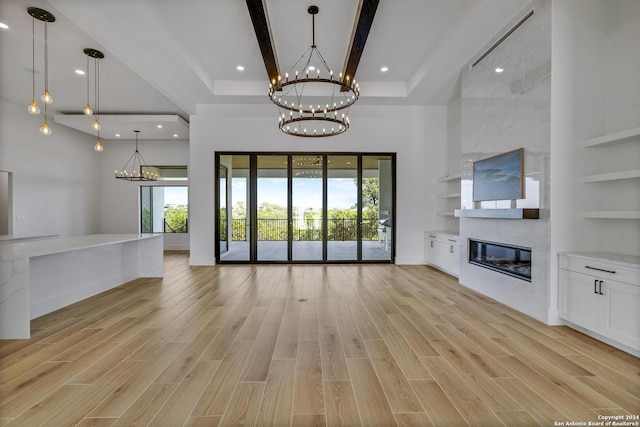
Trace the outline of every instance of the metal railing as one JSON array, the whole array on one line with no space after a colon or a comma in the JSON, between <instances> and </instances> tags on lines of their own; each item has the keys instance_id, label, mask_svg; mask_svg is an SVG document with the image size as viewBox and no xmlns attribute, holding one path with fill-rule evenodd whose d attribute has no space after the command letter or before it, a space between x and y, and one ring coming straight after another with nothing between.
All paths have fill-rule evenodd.
<instances>
[{"instance_id":1,"label":"metal railing","mask_svg":"<svg viewBox=\"0 0 640 427\"><path fill-rule=\"evenodd\" d=\"M257 219L257 237L259 241L286 241L288 232L287 219ZM327 219L327 240L332 241L357 241L357 219ZM322 226L322 221L318 219L301 220L293 219L293 241L321 241L323 237ZM232 219L231 225L232 241L247 241L247 228L246 219ZM378 240L378 225L376 220L368 220L361 223L362 240ZM220 240L226 240L228 231L227 219L220 219Z\"/></svg>"}]
</instances>

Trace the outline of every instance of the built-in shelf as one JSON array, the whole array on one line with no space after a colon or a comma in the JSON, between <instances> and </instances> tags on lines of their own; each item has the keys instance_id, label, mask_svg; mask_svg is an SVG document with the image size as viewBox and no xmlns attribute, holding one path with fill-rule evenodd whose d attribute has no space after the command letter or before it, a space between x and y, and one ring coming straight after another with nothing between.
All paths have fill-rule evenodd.
<instances>
[{"instance_id":1,"label":"built-in shelf","mask_svg":"<svg viewBox=\"0 0 640 427\"><path fill-rule=\"evenodd\" d=\"M640 211L587 211L582 213L582 218L595 219L640 219Z\"/></svg>"},{"instance_id":2,"label":"built-in shelf","mask_svg":"<svg viewBox=\"0 0 640 427\"><path fill-rule=\"evenodd\" d=\"M540 209L511 208L513 209L455 209L455 217L476 218L501 219L539 219L540 215Z\"/></svg>"},{"instance_id":3,"label":"built-in shelf","mask_svg":"<svg viewBox=\"0 0 640 427\"><path fill-rule=\"evenodd\" d=\"M437 199L442 199L459 198L461 197L461 193L459 192L455 192L453 193L447 193L435 195Z\"/></svg>"},{"instance_id":4,"label":"built-in shelf","mask_svg":"<svg viewBox=\"0 0 640 427\"><path fill-rule=\"evenodd\" d=\"M439 183L444 182L452 181L456 180L461 179L461 174L453 174L455 175L451 175L437 178L436 181L437 182Z\"/></svg>"},{"instance_id":5,"label":"built-in shelf","mask_svg":"<svg viewBox=\"0 0 640 427\"><path fill-rule=\"evenodd\" d=\"M615 172L598 174L587 175L583 177L583 182L587 183L590 182L598 182L620 180L638 178L640 178L640 169L633 170Z\"/></svg>"},{"instance_id":6,"label":"built-in shelf","mask_svg":"<svg viewBox=\"0 0 640 427\"><path fill-rule=\"evenodd\" d=\"M589 139L584 142L584 148L593 147L604 147L619 144L630 142L635 140L640 142L640 126L635 128L629 129L612 133L595 138Z\"/></svg>"},{"instance_id":7,"label":"built-in shelf","mask_svg":"<svg viewBox=\"0 0 640 427\"><path fill-rule=\"evenodd\" d=\"M436 215L441 216L454 216L454 211L438 211L437 210Z\"/></svg>"}]
</instances>

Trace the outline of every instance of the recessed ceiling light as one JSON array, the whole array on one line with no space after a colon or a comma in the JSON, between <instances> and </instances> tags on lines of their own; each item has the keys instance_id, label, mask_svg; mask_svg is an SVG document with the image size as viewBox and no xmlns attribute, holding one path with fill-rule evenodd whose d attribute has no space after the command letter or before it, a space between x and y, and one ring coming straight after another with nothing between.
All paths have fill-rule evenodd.
<instances>
[{"instance_id":1,"label":"recessed ceiling light","mask_svg":"<svg viewBox=\"0 0 640 427\"><path fill-rule=\"evenodd\" d=\"M495 67L495 72L497 73L501 73L505 70L503 68L497 67L496 69Z\"/></svg>"},{"instance_id":2,"label":"recessed ceiling light","mask_svg":"<svg viewBox=\"0 0 640 427\"><path fill-rule=\"evenodd\" d=\"M315 71L316 69L316 67L312 65L311 64L308 68L309 71Z\"/></svg>"},{"instance_id":3,"label":"recessed ceiling light","mask_svg":"<svg viewBox=\"0 0 640 427\"><path fill-rule=\"evenodd\" d=\"M121 135L117 133L116 132L115 137L118 137L118 139Z\"/></svg>"},{"instance_id":4,"label":"recessed ceiling light","mask_svg":"<svg viewBox=\"0 0 640 427\"><path fill-rule=\"evenodd\" d=\"M159 129L163 128L164 127L160 124L158 124L157 127Z\"/></svg>"},{"instance_id":5,"label":"recessed ceiling light","mask_svg":"<svg viewBox=\"0 0 640 427\"><path fill-rule=\"evenodd\" d=\"M7 24L0 22L0 28L5 29L9 29L9 26Z\"/></svg>"},{"instance_id":6,"label":"recessed ceiling light","mask_svg":"<svg viewBox=\"0 0 640 427\"><path fill-rule=\"evenodd\" d=\"M179 135L177 134L173 134L174 139L175 138L178 138Z\"/></svg>"},{"instance_id":7,"label":"recessed ceiling light","mask_svg":"<svg viewBox=\"0 0 640 427\"><path fill-rule=\"evenodd\" d=\"M381 67L380 71L384 73L388 71L390 69L386 66L382 66L384 67Z\"/></svg>"},{"instance_id":8,"label":"recessed ceiling light","mask_svg":"<svg viewBox=\"0 0 640 427\"><path fill-rule=\"evenodd\" d=\"M235 68L239 71L244 71L245 69L245 67L241 65L239 65Z\"/></svg>"},{"instance_id":9,"label":"recessed ceiling light","mask_svg":"<svg viewBox=\"0 0 640 427\"><path fill-rule=\"evenodd\" d=\"M76 69L75 72L76 74L81 75L85 75L85 71L80 69Z\"/></svg>"}]
</instances>

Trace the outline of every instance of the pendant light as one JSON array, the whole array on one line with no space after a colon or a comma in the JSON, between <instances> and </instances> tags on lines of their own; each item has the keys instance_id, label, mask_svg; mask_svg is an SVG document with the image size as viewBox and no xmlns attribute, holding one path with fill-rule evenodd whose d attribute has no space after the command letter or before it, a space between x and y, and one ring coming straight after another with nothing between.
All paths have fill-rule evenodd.
<instances>
[{"instance_id":1,"label":"pendant light","mask_svg":"<svg viewBox=\"0 0 640 427\"><path fill-rule=\"evenodd\" d=\"M32 19L32 79L32 100L28 107L29 114L36 115L40 114L40 109L35 99L35 19Z\"/></svg>"},{"instance_id":2,"label":"pendant light","mask_svg":"<svg viewBox=\"0 0 640 427\"><path fill-rule=\"evenodd\" d=\"M93 149L98 152L102 152L104 148L100 140L100 129L101 127L99 119L100 113L100 69L99 60L104 58L104 54L98 50L90 48L85 48L83 51L87 58L87 68L86 72L87 80L87 103L83 111L85 115L91 116L95 117L91 126L98 132L98 139ZM92 58L94 63L94 95L95 109L92 109L90 103L90 58Z\"/></svg>"},{"instance_id":3,"label":"pendant light","mask_svg":"<svg viewBox=\"0 0 640 427\"><path fill-rule=\"evenodd\" d=\"M87 90L86 88L87 100L87 102L85 107L83 111L84 115L91 116L95 113L94 112L90 105L90 78L89 61L90 55L87 54L87 49L85 49L84 52L87 57L86 61L87 61L85 76L86 75Z\"/></svg>"},{"instance_id":4,"label":"pendant light","mask_svg":"<svg viewBox=\"0 0 640 427\"><path fill-rule=\"evenodd\" d=\"M28 108L29 112L34 115L39 113L39 108L35 99L35 19L44 22L44 92L41 97L44 104L44 121L40 128L40 133L44 135L51 135L52 131L47 121L47 105L53 103L53 98L48 88L48 32L47 34L48 23L55 22L55 16L46 10L34 7L27 8L28 14L33 17L32 34L33 38L32 43L32 61L34 76L32 80L33 92L32 101Z\"/></svg>"},{"instance_id":5,"label":"pendant light","mask_svg":"<svg viewBox=\"0 0 640 427\"><path fill-rule=\"evenodd\" d=\"M158 175L149 171L149 167L140 153L138 147L138 140L139 130L134 130L135 134L135 151L129 159L121 169L115 171L115 178L130 181L157 181Z\"/></svg>"}]
</instances>

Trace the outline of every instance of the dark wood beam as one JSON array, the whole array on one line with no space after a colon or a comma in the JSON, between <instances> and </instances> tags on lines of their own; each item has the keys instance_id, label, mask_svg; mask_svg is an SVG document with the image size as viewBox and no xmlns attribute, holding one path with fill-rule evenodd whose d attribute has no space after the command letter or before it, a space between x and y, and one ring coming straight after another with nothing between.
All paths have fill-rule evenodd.
<instances>
[{"instance_id":1,"label":"dark wood beam","mask_svg":"<svg viewBox=\"0 0 640 427\"><path fill-rule=\"evenodd\" d=\"M268 16L263 0L246 0L246 2L251 18L265 66L268 76L270 82L277 79L279 74L278 65L273 39L271 35Z\"/></svg>"},{"instance_id":2,"label":"dark wood beam","mask_svg":"<svg viewBox=\"0 0 640 427\"><path fill-rule=\"evenodd\" d=\"M349 77L352 82L355 77L356 73L373 21L379 2L379 0L360 0L358 9L358 13L352 34L349 49L343 70L343 75Z\"/></svg>"}]
</instances>

